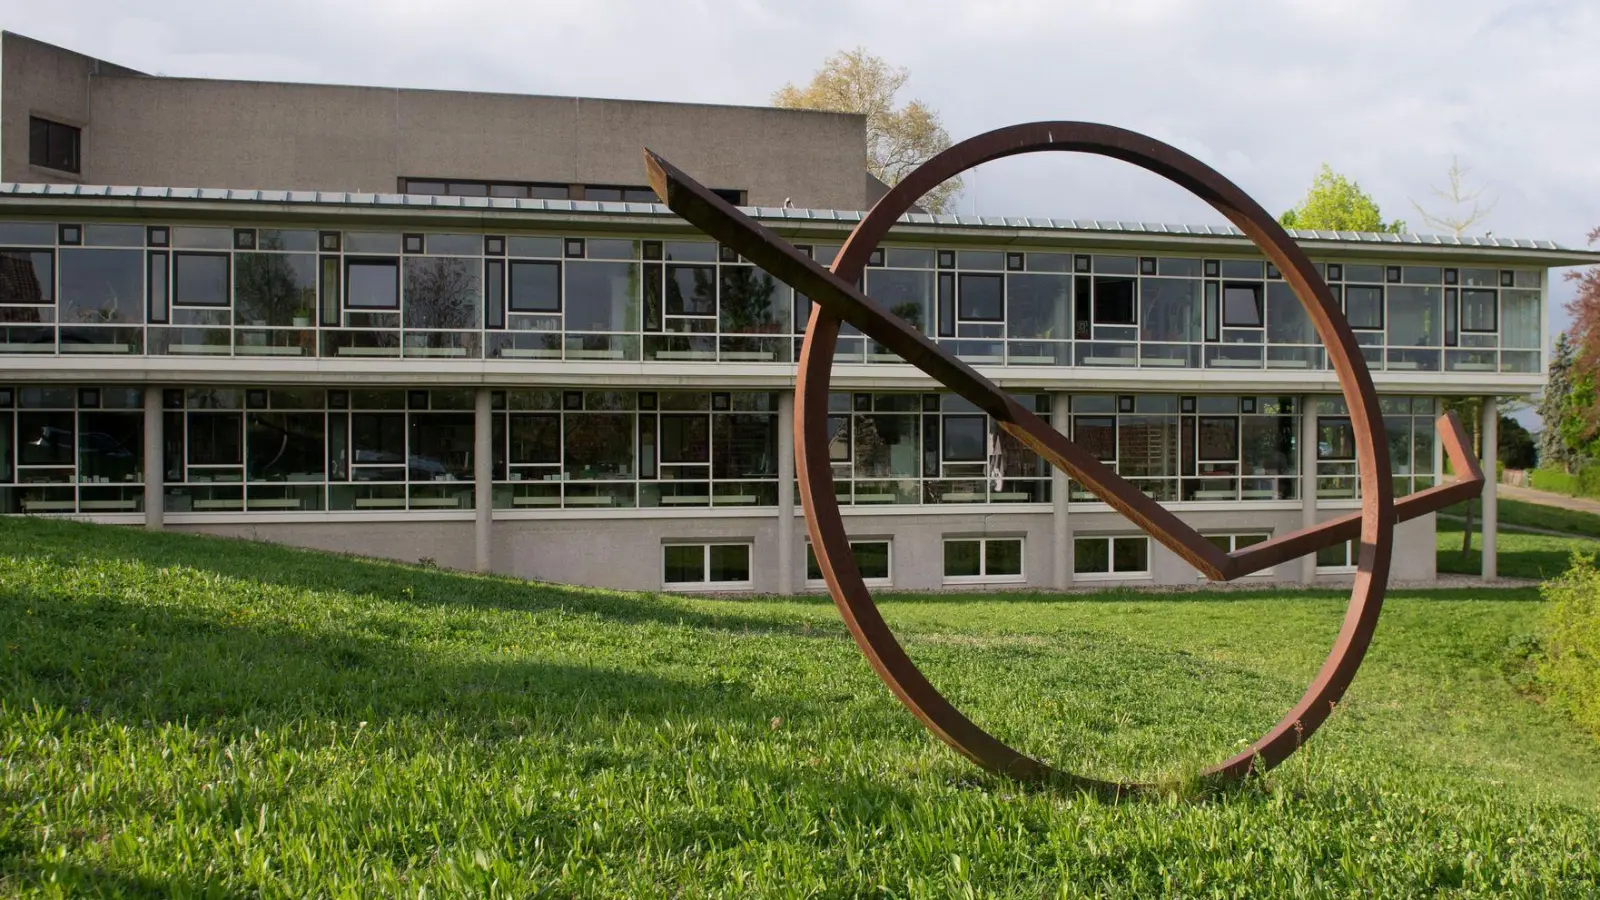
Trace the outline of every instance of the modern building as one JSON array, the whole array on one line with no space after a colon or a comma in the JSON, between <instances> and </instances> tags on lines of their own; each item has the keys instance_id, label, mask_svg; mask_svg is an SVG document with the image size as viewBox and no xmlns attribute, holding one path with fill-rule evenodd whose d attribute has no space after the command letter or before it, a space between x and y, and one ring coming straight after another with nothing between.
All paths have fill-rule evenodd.
<instances>
[{"instance_id":1,"label":"modern building","mask_svg":"<svg viewBox=\"0 0 1600 900\"><path fill-rule=\"evenodd\" d=\"M825 263L872 199L860 117L775 110L152 77L8 34L0 58L0 510L231 535L556 581L634 589L724 589L784 593L817 588L793 481L793 365L808 302L642 195L641 145L649 143ZM1350 424L1324 351L1295 296L1245 237L1229 227L907 215L865 273L867 293L947 346L1205 533L1233 548L1358 507ZM973 584L1058 588L1081 582L1195 584L1198 574L909 365L847 329L834 364L835 481L859 560L871 583L912 591ZM1296 232L1342 301L1381 392L1398 495L1431 486L1443 473L1434 421L1444 398L1492 398L1536 392L1545 381L1549 270L1598 259L1546 241ZM1432 516L1397 528L1396 578L1434 576ZM1252 578L1303 581L1348 577L1354 562L1345 546ZM1491 425L1482 452L1492 472L1496 445Z\"/></svg>"}]
</instances>

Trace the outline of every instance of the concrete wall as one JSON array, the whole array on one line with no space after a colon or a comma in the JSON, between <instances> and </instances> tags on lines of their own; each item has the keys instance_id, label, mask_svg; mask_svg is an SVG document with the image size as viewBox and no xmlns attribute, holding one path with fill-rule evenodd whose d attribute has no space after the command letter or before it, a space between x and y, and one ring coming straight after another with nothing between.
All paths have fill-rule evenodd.
<instances>
[{"instance_id":1,"label":"concrete wall","mask_svg":"<svg viewBox=\"0 0 1600 900\"><path fill-rule=\"evenodd\" d=\"M763 517L498 520L493 523L492 558L495 571L527 579L627 590L658 590L661 586L661 545L671 541L752 542L753 591L778 594L783 588L778 568L777 517ZM1049 589L1056 565L1072 561L1052 559L1051 516L1048 512L989 515L953 512L949 514L847 515L844 522L852 538L892 541L892 589L900 591L986 590L982 584L948 588L943 584L943 540L948 537L1024 537L1025 582L996 584L995 588ZM469 570L474 566L474 533L471 521L397 522L375 523L180 524L169 528L414 562L427 558L444 567ZM1434 519L1428 516L1397 526L1392 580L1421 581L1435 578ZM1187 512L1181 517L1205 533L1294 530L1299 524L1298 510L1231 512ZM1191 586L1201 582L1196 571L1173 552L1152 542L1148 577L1091 583L1148 586ZM1073 536L1139 534L1115 512L1072 513ZM790 592L817 591L805 582L806 538L802 523L795 530ZM1297 562L1245 579L1247 584L1297 580ZM1318 580L1333 584L1349 581L1349 575L1324 575ZM1079 578L1076 586L1092 584Z\"/></svg>"},{"instance_id":2,"label":"concrete wall","mask_svg":"<svg viewBox=\"0 0 1600 900\"><path fill-rule=\"evenodd\" d=\"M127 80L137 79L141 73L18 35L7 33L0 37L0 180L9 181L56 183L80 180L52 170L29 165L29 118L33 115L84 128L84 145L92 145L93 130L88 127L90 116L91 79L96 73L115 75Z\"/></svg>"},{"instance_id":3,"label":"concrete wall","mask_svg":"<svg viewBox=\"0 0 1600 900\"><path fill-rule=\"evenodd\" d=\"M650 146L711 187L746 190L751 204L853 209L867 207L864 117L847 114L740 107L444 91L151 77L9 33L0 48L3 57L3 179L26 181L61 180L27 165L27 119L30 109L84 128L81 182L97 184L395 192L400 177L645 185L641 147Z\"/></svg>"}]
</instances>

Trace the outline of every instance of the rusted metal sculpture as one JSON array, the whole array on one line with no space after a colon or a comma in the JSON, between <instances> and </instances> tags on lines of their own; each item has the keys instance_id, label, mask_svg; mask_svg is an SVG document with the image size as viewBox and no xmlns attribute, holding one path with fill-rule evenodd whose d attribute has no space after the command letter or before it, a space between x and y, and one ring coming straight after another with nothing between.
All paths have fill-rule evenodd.
<instances>
[{"instance_id":1,"label":"rusted metal sculpture","mask_svg":"<svg viewBox=\"0 0 1600 900\"><path fill-rule=\"evenodd\" d=\"M960 142L919 167L882 198L851 233L829 271L773 232L741 213L656 154L645 150L647 171L656 193L677 214L814 301L799 363L795 414L799 489L816 558L832 596L855 640L885 684L933 733L971 760L992 771L1029 781L1052 782L1114 794L1158 785L1101 781L1060 771L1003 743L972 722L937 691L910 659L881 616L853 560L834 491L826 428L830 372L841 321L847 322L989 414L1003 428L1214 581L1229 581L1348 540L1360 539L1359 564L1347 612L1331 652L1298 703L1250 747L1202 773L1209 780L1234 780L1276 766L1300 747L1326 719L1356 674L1376 627L1390 567L1394 525L1479 494L1484 477L1456 418L1447 414L1438 420L1439 435L1459 479L1395 501L1378 397L1354 336L1327 286L1309 258L1269 214L1221 174L1174 147L1125 129L1083 122L1039 122L1003 128ZM1305 307L1328 353L1350 411L1363 501L1361 511L1227 554L968 366L855 288L869 255L915 200L940 183L986 161L1038 151L1082 152L1123 160L1163 176L1209 203L1246 234L1277 268Z\"/></svg>"}]
</instances>

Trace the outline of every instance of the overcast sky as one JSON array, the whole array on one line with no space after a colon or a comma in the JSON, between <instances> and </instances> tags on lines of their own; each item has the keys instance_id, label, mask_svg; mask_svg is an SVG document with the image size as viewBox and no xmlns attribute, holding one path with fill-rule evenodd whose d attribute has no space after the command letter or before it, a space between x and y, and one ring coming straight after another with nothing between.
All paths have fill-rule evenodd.
<instances>
[{"instance_id":1,"label":"overcast sky","mask_svg":"<svg viewBox=\"0 0 1600 900\"><path fill-rule=\"evenodd\" d=\"M1020 121L1054 118L1101 121L1140 130L1175 144L1220 169L1275 213L1295 204L1324 160L1374 195L1386 216L1421 225L1410 199L1425 203L1456 155L1499 201L1483 229L1502 237L1539 237L1576 247L1600 220L1600 1L1433 0L1205 2L1198 0L985 0L981 3L804 0L800 2L539 0L279 0L267 1L0 0L2 27L152 73L179 76L321 82L762 105L785 80L805 81L829 52L859 45L912 72L905 94L936 107L954 139ZM960 204L963 212L1176 222L1217 222L1215 213L1156 178L1115 163L1051 156L1000 162L978 170ZM1557 323L1569 288L1556 289Z\"/></svg>"}]
</instances>

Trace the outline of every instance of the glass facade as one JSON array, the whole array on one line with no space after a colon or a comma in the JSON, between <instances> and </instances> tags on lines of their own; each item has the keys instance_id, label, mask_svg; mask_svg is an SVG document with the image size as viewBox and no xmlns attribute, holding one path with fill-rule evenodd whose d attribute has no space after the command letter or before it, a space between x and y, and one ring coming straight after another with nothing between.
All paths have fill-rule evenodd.
<instances>
[{"instance_id":1,"label":"glass facade","mask_svg":"<svg viewBox=\"0 0 1600 900\"><path fill-rule=\"evenodd\" d=\"M168 388L161 391L165 509L174 512L462 511L473 509L476 439L472 389L249 387ZM492 505L500 510L777 507L780 489L778 395L767 391L656 391L555 388L491 391ZM1164 502L1272 502L1299 498L1300 398L1256 395L1082 394L1068 397L1070 417L1060 430L1148 495ZM987 416L954 394L836 393L830 396L829 449L839 503L854 506L1042 504L1051 500L1052 472L1041 458L997 428ZM108 385L31 386L0 386L0 511L15 513L108 513L141 511L143 500L143 391ZM1433 486L1436 401L1428 397L1382 396L1397 496ZM1359 497L1349 417L1340 398L1315 397L1318 498L1350 500ZM1023 394L1016 399L1049 421L1051 395ZM1095 503L1094 497L1073 483L1070 502Z\"/></svg>"},{"instance_id":2,"label":"glass facade","mask_svg":"<svg viewBox=\"0 0 1600 900\"><path fill-rule=\"evenodd\" d=\"M774 363L791 364L811 308L808 300L722 246L704 241L543 234L423 233L172 225L0 222L0 354L95 354L203 356ZM862 279L868 295L973 365L1027 367L1324 370L1326 355L1300 303L1276 271L1259 259L1089 254L1059 251L891 246L875 251ZM1320 263L1373 370L1401 372L1538 373L1543 315L1542 270ZM837 345L837 363L902 364L898 357L846 326ZM836 245L801 247L824 265L832 262Z\"/></svg>"}]
</instances>

